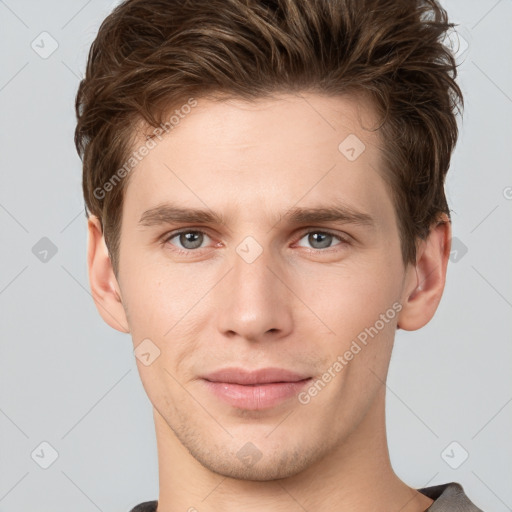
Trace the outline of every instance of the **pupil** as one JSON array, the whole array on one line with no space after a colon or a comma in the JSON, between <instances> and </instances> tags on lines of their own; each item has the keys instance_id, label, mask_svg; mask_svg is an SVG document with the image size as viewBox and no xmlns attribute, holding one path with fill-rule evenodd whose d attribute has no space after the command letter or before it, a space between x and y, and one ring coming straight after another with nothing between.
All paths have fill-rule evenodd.
<instances>
[{"instance_id":1,"label":"pupil","mask_svg":"<svg viewBox=\"0 0 512 512\"><path fill-rule=\"evenodd\" d=\"M201 244L201 240L197 240L200 234L201 233L195 232L188 232L186 233L182 233L180 242L181 242L183 246L189 249L193 249L199 247ZM197 238L194 241L193 238ZM191 244L191 247L190 245L186 244Z\"/></svg>"},{"instance_id":2,"label":"pupil","mask_svg":"<svg viewBox=\"0 0 512 512\"><path fill-rule=\"evenodd\" d=\"M314 247L314 243L320 242L320 248L324 248L329 246L329 237L333 236L327 233L314 233L310 235L310 239L309 241ZM320 241L317 239L320 238Z\"/></svg>"}]
</instances>

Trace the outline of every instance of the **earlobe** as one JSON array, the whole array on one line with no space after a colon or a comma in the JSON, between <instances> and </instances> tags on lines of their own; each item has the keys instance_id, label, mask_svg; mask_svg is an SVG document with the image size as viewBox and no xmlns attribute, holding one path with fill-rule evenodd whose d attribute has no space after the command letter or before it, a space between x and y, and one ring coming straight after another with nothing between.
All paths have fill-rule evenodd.
<instances>
[{"instance_id":1,"label":"earlobe","mask_svg":"<svg viewBox=\"0 0 512 512\"><path fill-rule=\"evenodd\" d=\"M405 330L416 330L427 324L435 314L444 290L447 266L450 253L451 239L451 224L447 215L443 214L438 223L432 226L428 237L419 244L417 254L416 265L408 268L408 274L403 292L402 303L403 307L398 318L398 327Z\"/></svg>"},{"instance_id":2,"label":"earlobe","mask_svg":"<svg viewBox=\"0 0 512 512\"><path fill-rule=\"evenodd\" d=\"M119 286L113 270L110 257L105 242L103 235L100 221L96 216L91 215L88 220L88 248L87 261L90 286L94 302L103 320L114 329L125 333L129 332L128 324L124 307L122 303Z\"/></svg>"}]
</instances>

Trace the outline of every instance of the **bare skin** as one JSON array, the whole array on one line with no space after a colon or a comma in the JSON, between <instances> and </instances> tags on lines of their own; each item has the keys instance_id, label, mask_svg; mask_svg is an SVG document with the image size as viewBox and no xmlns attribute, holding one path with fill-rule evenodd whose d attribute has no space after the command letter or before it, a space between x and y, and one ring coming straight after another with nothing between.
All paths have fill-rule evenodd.
<instances>
[{"instance_id":1,"label":"bare skin","mask_svg":"<svg viewBox=\"0 0 512 512\"><path fill-rule=\"evenodd\" d=\"M416 330L428 323L436 311L444 289L451 234L449 221L432 227L430 237L418 244L417 264L404 267L401 256L398 227L389 192L378 170L382 168L379 133L364 129L376 122L370 107L354 99L307 94L285 95L251 104L238 100L218 102L198 98L198 106L136 166L124 196L119 273L115 277L97 218L90 217L88 260L91 287L98 310L109 326L132 335L134 348L148 338L161 353L148 367L137 360L140 377L153 406L159 461L159 512L321 511L374 511L419 512L427 509L433 501L402 482L391 468L385 430L385 383L396 329ZM295 396L267 409L248 410L224 403L207 389L201 376L220 368L237 366L249 370L270 367L286 368L319 379L331 367L331 380L305 404ZM324 220L291 225L286 214L293 208L317 208L343 204L371 216L373 225ZM139 222L145 211L165 203L223 214L224 223L170 221L148 226ZM380 329L340 371L332 371L333 364L365 329L378 324ZM352 162L337 147L351 133L365 143L365 150ZM249 263L237 247L249 252L261 249L261 254ZM189 228L193 237L174 236L177 229ZM245 445L253 458L251 462L238 455ZM393 303L400 308L391 316Z\"/></svg>"}]
</instances>

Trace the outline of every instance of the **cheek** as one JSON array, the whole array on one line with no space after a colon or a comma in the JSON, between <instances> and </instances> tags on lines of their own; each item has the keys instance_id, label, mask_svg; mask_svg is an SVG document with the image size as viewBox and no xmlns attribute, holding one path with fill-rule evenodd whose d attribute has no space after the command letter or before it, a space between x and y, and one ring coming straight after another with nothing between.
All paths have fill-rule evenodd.
<instances>
[{"instance_id":1,"label":"cheek","mask_svg":"<svg viewBox=\"0 0 512 512\"><path fill-rule=\"evenodd\" d=\"M212 286L207 279L199 281L195 271L189 280L180 266L168 266L164 268L159 264L148 264L141 266L134 257L131 262L127 259L126 269L130 263L138 271L126 273L123 289L123 295L132 337L135 349L144 339L149 339L157 346L161 356L155 363L164 364L172 371L184 357L196 348L199 333L206 328L205 323L212 311L206 311L207 301L201 300Z\"/></svg>"},{"instance_id":2,"label":"cheek","mask_svg":"<svg viewBox=\"0 0 512 512\"><path fill-rule=\"evenodd\" d=\"M293 287L299 297L303 298L308 310L308 314L316 314L315 326L319 323L324 331L327 327L335 333L334 338L350 339L355 336L363 329L371 326L396 303L400 295L400 288L397 284L401 279L398 268L394 268L392 263L382 257L378 259L367 258L359 263L333 266L308 274L297 272L294 278ZM390 310L388 317L394 317L395 310Z\"/></svg>"},{"instance_id":3,"label":"cheek","mask_svg":"<svg viewBox=\"0 0 512 512\"><path fill-rule=\"evenodd\" d=\"M172 325L172 321L175 315L175 307L179 302L174 294L179 294L179 290L169 286L162 279L162 273L158 271L156 267L142 266L136 261L125 258L121 277L123 301L128 318L131 333L135 344L142 337L162 337Z\"/></svg>"}]
</instances>

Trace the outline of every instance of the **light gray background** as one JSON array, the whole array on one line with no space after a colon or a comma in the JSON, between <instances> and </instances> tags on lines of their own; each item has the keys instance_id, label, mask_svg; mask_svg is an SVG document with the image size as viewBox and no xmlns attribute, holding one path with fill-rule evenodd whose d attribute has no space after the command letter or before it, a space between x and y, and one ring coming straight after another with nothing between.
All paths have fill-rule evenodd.
<instances>
[{"instance_id":1,"label":"light gray background","mask_svg":"<svg viewBox=\"0 0 512 512\"><path fill-rule=\"evenodd\" d=\"M0 271L1 350L0 359L0 512L127 511L137 503L158 497L157 458L151 406L140 383L130 338L104 325L90 297L86 265L86 228L81 191L81 164L73 144L75 93L85 66L86 54L101 22L116 3L97 0L50 1L0 0L0 47L1 171L0 216L2 243ZM512 171L512 0L445 0L444 4L467 44L459 79L467 102L460 138L446 185L458 250L449 265L445 294L434 319L419 332L398 332L388 382L388 434L392 462L398 475L411 486L420 487L454 481L461 483L472 500L487 512L512 510L512 343L511 335L512 301ZM58 251L44 262L36 254L42 237L50 239ZM39 44L39 52L50 51L52 40L40 32L47 31L59 46L47 59L33 50L30 43ZM51 461L51 450L40 443L48 442L59 456L47 470L39 466ZM465 449L470 455L457 469L452 469L462 461Z\"/></svg>"}]
</instances>

